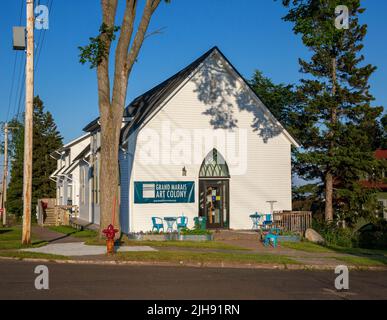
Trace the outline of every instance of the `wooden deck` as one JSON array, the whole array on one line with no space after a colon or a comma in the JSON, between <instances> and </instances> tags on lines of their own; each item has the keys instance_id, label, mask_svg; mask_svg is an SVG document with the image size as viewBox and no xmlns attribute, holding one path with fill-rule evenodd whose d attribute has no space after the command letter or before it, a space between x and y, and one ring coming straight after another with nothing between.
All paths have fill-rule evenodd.
<instances>
[{"instance_id":1,"label":"wooden deck","mask_svg":"<svg viewBox=\"0 0 387 320\"><path fill-rule=\"evenodd\" d=\"M312 227L312 212L308 211L290 211L288 212L278 212L273 214L274 222L276 226L281 228L285 231L296 232L304 233L307 229Z\"/></svg>"}]
</instances>

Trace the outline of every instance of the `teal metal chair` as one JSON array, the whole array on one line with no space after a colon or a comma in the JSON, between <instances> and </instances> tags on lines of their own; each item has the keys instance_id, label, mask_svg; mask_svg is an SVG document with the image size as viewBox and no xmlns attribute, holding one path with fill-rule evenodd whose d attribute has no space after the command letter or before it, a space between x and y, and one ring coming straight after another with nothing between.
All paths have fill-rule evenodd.
<instances>
[{"instance_id":1,"label":"teal metal chair","mask_svg":"<svg viewBox=\"0 0 387 320\"><path fill-rule=\"evenodd\" d=\"M181 217L178 217L176 222L177 224L177 228L179 232L181 230L179 229L183 229L187 228L188 222L188 217L183 216L179 216Z\"/></svg>"},{"instance_id":2,"label":"teal metal chair","mask_svg":"<svg viewBox=\"0 0 387 320\"><path fill-rule=\"evenodd\" d=\"M273 225L272 216L271 214L266 214L265 217L265 221L263 221L263 225L264 229L268 229L269 228Z\"/></svg>"},{"instance_id":3,"label":"teal metal chair","mask_svg":"<svg viewBox=\"0 0 387 320\"><path fill-rule=\"evenodd\" d=\"M163 219L158 217L152 217L152 225L153 223L152 231L157 230L157 232L160 232L161 228L164 232L164 228Z\"/></svg>"},{"instance_id":4,"label":"teal metal chair","mask_svg":"<svg viewBox=\"0 0 387 320\"><path fill-rule=\"evenodd\" d=\"M269 246L271 243L274 248L276 248L278 244L278 242L277 235L276 235L269 233L265 236L264 243L264 245L267 246Z\"/></svg>"},{"instance_id":5,"label":"teal metal chair","mask_svg":"<svg viewBox=\"0 0 387 320\"><path fill-rule=\"evenodd\" d=\"M271 228L264 238L264 242L263 242L265 246L269 246L271 243L274 248L276 248L278 245L278 237L281 231L279 228Z\"/></svg>"}]
</instances>

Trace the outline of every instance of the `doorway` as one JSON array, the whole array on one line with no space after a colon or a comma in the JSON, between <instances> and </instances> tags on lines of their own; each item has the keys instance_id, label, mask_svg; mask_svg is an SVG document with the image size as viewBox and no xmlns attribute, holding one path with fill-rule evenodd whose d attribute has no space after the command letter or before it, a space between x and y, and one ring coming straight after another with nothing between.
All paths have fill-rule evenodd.
<instances>
[{"instance_id":1,"label":"doorway","mask_svg":"<svg viewBox=\"0 0 387 320\"><path fill-rule=\"evenodd\" d=\"M212 229L220 229L229 228L229 220L230 216L229 209L229 183L230 177L228 167L222 155L214 148L206 157L202 164L199 176L199 216L207 218L207 228Z\"/></svg>"},{"instance_id":2,"label":"doorway","mask_svg":"<svg viewBox=\"0 0 387 320\"><path fill-rule=\"evenodd\" d=\"M229 227L229 180L205 180L201 179L199 185L200 200L199 203L199 215L207 218L207 228L212 229L225 228Z\"/></svg>"}]
</instances>

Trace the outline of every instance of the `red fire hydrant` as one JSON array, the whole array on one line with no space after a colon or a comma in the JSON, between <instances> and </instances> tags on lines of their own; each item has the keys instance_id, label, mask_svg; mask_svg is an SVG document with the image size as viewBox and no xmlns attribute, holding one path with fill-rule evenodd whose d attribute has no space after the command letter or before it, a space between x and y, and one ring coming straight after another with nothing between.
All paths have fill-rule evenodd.
<instances>
[{"instance_id":1,"label":"red fire hydrant","mask_svg":"<svg viewBox=\"0 0 387 320\"><path fill-rule=\"evenodd\" d=\"M118 231L118 229L115 229L113 225L111 224L106 228L108 229L104 229L103 232L105 235L107 239L106 241L107 247L107 253L109 254L113 254L114 252L114 241L115 235Z\"/></svg>"}]
</instances>

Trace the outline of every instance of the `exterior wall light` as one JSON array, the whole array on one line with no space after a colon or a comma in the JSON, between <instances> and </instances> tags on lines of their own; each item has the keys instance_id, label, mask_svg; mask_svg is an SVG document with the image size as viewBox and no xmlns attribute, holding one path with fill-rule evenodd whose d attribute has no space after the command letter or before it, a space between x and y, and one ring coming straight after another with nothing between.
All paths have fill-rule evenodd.
<instances>
[{"instance_id":1,"label":"exterior wall light","mask_svg":"<svg viewBox=\"0 0 387 320\"><path fill-rule=\"evenodd\" d=\"M182 170L182 176L187 176L187 171L185 167L183 167Z\"/></svg>"}]
</instances>

